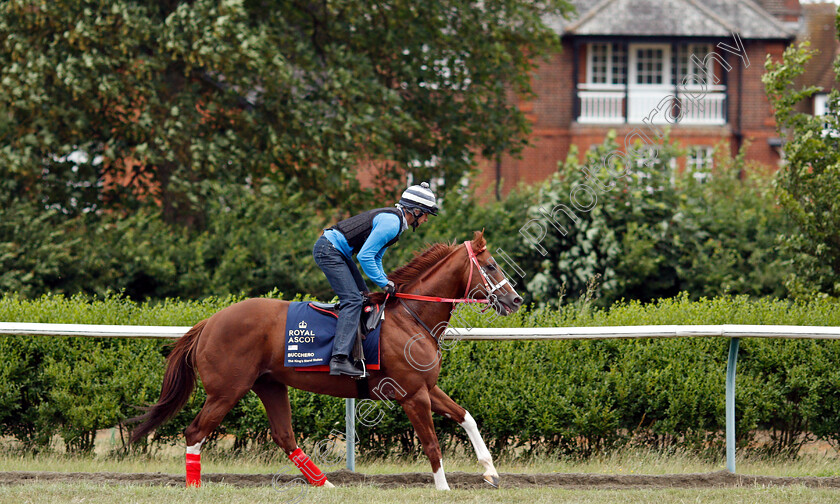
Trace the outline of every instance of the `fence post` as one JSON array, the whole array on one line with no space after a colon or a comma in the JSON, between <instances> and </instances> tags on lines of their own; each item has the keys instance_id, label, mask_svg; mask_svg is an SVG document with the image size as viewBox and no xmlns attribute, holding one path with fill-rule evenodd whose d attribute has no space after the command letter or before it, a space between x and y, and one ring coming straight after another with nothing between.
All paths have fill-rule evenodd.
<instances>
[{"instance_id":1,"label":"fence post","mask_svg":"<svg viewBox=\"0 0 840 504\"><path fill-rule=\"evenodd\" d=\"M726 432L726 458L727 470L735 474L735 381L737 361L737 357L739 346L739 338L731 338L729 352L726 374L726 399L725 410Z\"/></svg>"},{"instance_id":2,"label":"fence post","mask_svg":"<svg viewBox=\"0 0 840 504\"><path fill-rule=\"evenodd\" d=\"M355 472L355 398L347 398L345 401L345 423L346 431L345 435L346 443L346 468Z\"/></svg>"}]
</instances>

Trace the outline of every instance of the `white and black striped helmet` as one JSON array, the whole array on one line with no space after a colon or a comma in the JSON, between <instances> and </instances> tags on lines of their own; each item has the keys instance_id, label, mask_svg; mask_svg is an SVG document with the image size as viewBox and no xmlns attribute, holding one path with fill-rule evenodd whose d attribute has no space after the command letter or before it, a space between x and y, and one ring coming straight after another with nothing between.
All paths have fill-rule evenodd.
<instances>
[{"instance_id":1,"label":"white and black striped helmet","mask_svg":"<svg viewBox=\"0 0 840 504\"><path fill-rule=\"evenodd\" d=\"M413 185L406 189L402 194L399 204L404 207L409 209L416 208L436 216L438 211L435 194L431 190L428 182L423 182L419 185Z\"/></svg>"}]
</instances>

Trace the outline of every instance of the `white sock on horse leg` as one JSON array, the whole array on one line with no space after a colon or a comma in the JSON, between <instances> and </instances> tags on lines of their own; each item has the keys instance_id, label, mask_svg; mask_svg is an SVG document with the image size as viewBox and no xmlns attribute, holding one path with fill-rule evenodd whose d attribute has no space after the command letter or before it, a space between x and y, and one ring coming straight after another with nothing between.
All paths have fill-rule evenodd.
<instances>
[{"instance_id":1,"label":"white sock on horse leg","mask_svg":"<svg viewBox=\"0 0 840 504\"><path fill-rule=\"evenodd\" d=\"M441 460L439 469L433 473L435 484L437 490L450 490L445 475L443 467L442 458Z\"/></svg>"},{"instance_id":2,"label":"white sock on horse leg","mask_svg":"<svg viewBox=\"0 0 840 504\"><path fill-rule=\"evenodd\" d=\"M468 411L465 414L464 421L460 424L466 431L475 450L478 460L486 470L485 475L498 478L498 474L492 461L492 457L483 440L477 427L477 424Z\"/></svg>"},{"instance_id":3,"label":"white sock on horse leg","mask_svg":"<svg viewBox=\"0 0 840 504\"><path fill-rule=\"evenodd\" d=\"M186 451L187 454L200 455L201 445L205 442L206 438L203 438L202 440L195 444L191 446L187 446Z\"/></svg>"}]
</instances>

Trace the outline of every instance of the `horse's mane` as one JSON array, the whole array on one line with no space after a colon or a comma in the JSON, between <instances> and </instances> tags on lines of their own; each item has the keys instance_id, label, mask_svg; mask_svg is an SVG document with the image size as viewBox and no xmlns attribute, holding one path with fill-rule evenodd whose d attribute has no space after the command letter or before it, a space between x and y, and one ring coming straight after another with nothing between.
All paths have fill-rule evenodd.
<instances>
[{"instance_id":1,"label":"horse's mane","mask_svg":"<svg viewBox=\"0 0 840 504\"><path fill-rule=\"evenodd\" d=\"M457 247L454 243L438 243L430 245L421 253L416 253L414 258L406 264L392 272L388 277L391 280L398 286L413 281L426 271L452 252Z\"/></svg>"},{"instance_id":2,"label":"horse's mane","mask_svg":"<svg viewBox=\"0 0 840 504\"><path fill-rule=\"evenodd\" d=\"M388 275L388 279L394 282L398 287L402 284L406 284L416 279L455 250L460 245L454 242L450 243L437 243L429 245L425 250L419 253L415 253L415 257L403 266L395 270ZM486 246L486 242L483 236L483 232L476 231L472 243L473 248L478 251L483 250ZM385 298L383 293L373 293L370 298L373 302L378 303L383 302Z\"/></svg>"}]
</instances>

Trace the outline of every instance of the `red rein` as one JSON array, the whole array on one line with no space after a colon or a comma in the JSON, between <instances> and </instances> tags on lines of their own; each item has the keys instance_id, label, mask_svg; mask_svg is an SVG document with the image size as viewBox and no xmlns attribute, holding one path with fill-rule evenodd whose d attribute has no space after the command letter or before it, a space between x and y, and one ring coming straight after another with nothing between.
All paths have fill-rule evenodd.
<instances>
[{"instance_id":1,"label":"red rein","mask_svg":"<svg viewBox=\"0 0 840 504\"><path fill-rule=\"evenodd\" d=\"M464 244L469 254L470 270L467 286L465 291L464 298L447 298L405 293L394 293L396 297L413 300L434 302L455 303L488 303L488 299L481 299L467 298L471 285L474 267L477 263L476 255L484 251L483 249L474 252L469 241L465 241Z\"/></svg>"}]
</instances>

